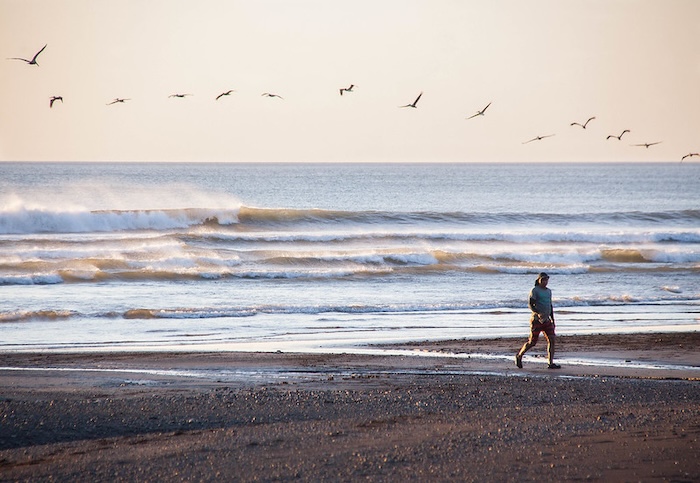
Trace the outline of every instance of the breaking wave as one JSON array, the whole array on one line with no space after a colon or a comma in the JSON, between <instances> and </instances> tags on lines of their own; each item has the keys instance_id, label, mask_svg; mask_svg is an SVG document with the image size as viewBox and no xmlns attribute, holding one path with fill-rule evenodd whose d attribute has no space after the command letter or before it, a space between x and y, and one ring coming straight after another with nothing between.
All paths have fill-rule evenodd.
<instances>
[{"instance_id":1,"label":"breaking wave","mask_svg":"<svg viewBox=\"0 0 700 483\"><path fill-rule=\"evenodd\" d=\"M180 229L198 225L217 224L223 225L237 223L237 210L205 209L133 210L66 211L44 209L19 209L0 213L0 234L78 233L103 232L118 232L132 230L165 230Z\"/></svg>"},{"instance_id":2,"label":"breaking wave","mask_svg":"<svg viewBox=\"0 0 700 483\"><path fill-rule=\"evenodd\" d=\"M232 307L131 308L120 312L109 312L85 314L76 311L60 310L20 311L8 313L0 313L0 322L22 322L34 320L64 320L72 318L109 319L119 318L136 320L157 319L202 319L225 318L236 319L256 316L262 314L287 315L358 314L438 313L487 313L494 310L519 312L526 308L523 300L492 302L411 304L407 303L388 304L284 305L257 305ZM621 294L587 298L575 297L556 299L557 306L569 314L578 307L632 305L652 305L669 303L697 305L697 294L684 294L677 288L660 287L661 295L654 297L633 297L629 295Z\"/></svg>"},{"instance_id":3,"label":"breaking wave","mask_svg":"<svg viewBox=\"0 0 700 483\"><path fill-rule=\"evenodd\" d=\"M561 275L594 272L696 270L700 264L700 210L566 214L548 213L503 213L363 211L248 207L116 210L53 209L14 205L0 210L0 285L42 285L112 281L178 281L232 279L325 279L413 274L427 275L451 272L524 274L547 270Z\"/></svg>"},{"instance_id":4,"label":"breaking wave","mask_svg":"<svg viewBox=\"0 0 700 483\"><path fill-rule=\"evenodd\" d=\"M200 208L121 210L88 210L72 208L63 210L45 207L12 206L0 210L0 234L92 233L144 230L164 231L202 226L221 226L238 225L262 228L283 227L292 230L297 227L337 225L342 226L404 227L419 226L434 227L444 225L469 228L510 226L516 228L539 226L571 227L572 239L576 239L577 225L610 226L610 232L615 233L614 226L648 226L656 236L656 241L673 240L700 242L700 235L695 228L700 224L700 210L691 210L648 212L635 211L629 212L569 214L549 213L525 213L431 212L343 211L315 209L263 208L236 206L229 208ZM670 223L679 226L687 226L689 230L664 231L657 228ZM567 233L561 229L557 229L556 233Z\"/></svg>"}]
</instances>

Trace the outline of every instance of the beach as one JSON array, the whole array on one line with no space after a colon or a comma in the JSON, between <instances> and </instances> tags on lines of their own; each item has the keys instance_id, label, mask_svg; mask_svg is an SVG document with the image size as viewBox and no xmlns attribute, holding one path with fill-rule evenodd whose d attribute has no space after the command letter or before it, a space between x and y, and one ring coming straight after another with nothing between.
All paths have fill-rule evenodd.
<instances>
[{"instance_id":1,"label":"beach","mask_svg":"<svg viewBox=\"0 0 700 483\"><path fill-rule=\"evenodd\" d=\"M3 1L0 160L0 482L439 482L700 481L700 144L698 0L651 1L583 2L355 2L341 13L331 2L97 2ZM546 350L556 326L556 357ZM540 327L550 334L530 350Z\"/></svg>"},{"instance_id":2,"label":"beach","mask_svg":"<svg viewBox=\"0 0 700 483\"><path fill-rule=\"evenodd\" d=\"M531 481L535 480L640 481L699 481L698 443L700 429L699 332L558 337L562 370L546 370L543 342L529 353L523 369L516 369L511 357L523 341L509 338L420 342L392 346L413 355L322 354L225 352L5 352L0 355L0 481L358 481Z\"/></svg>"}]
</instances>

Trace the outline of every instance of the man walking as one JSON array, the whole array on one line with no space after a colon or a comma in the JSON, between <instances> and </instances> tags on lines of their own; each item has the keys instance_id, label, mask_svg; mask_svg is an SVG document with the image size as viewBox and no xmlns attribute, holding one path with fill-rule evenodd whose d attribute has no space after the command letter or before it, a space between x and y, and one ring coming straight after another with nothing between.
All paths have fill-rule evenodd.
<instances>
[{"instance_id":1,"label":"man walking","mask_svg":"<svg viewBox=\"0 0 700 483\"><path fill-rule=\"evenodd\" d=\"M553 308L552 303L552 291L547 287L549 276L542 271L539 275L532 290L530 291L528 304L532 314L530 321L530 335L528 340L522 347L515 357L516 366L522 369L522 357L529 349L535 346L538 340L540 332L544 332L546 338L548 343L547 349L549 369L561 369L560 365L554 363L555 341L555 325Z\"/></svg>"}]
</instances>

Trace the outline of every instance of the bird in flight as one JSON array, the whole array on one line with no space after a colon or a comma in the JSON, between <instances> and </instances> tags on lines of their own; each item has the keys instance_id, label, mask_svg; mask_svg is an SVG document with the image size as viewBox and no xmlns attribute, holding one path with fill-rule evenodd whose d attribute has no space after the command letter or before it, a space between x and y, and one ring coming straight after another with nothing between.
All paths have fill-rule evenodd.
<instances>
[{"instance_id":1,"label":"bird in flight","mask_svg":"<svg viewBox=\"0 0 700 483\"><path fill-rule=\"evenodd\" d=\"M630 145L632 146L636 146L648 148L651 146L658 144L659 144L663 141L658 141L660 142L647 143L635 144Z\"/></svg>"},{"instance_id":2,"label":"bird in flight","mask_svg":"<svg viewBox=\"0 0 700 483\"><path fill-rule=\"evenodd\" d=\"M30 65L39 65L37 62L37 58L44 50L47 46L47 43L43 48L36 53L31 60L26 59L22 58L10 58L7 60L21 60L29 64Z\"/></svg>"},{"instance_id":3,"label":"bird in flight","mask_svg":"<svg viewBox=\"0 0 700 483\"><path fill-rule=\"evenodd\" d=\"M681 158L681 162L687 158L690 157L696 156L700 156L700 153L688 153Z\"/></svg>"},{"instance_id":4,"label":"bird in flight","mask_svg":"<svg viewBox=\"0 0 700 483\"><path fill-rule=\"evenodd\" d=\"M52 96L50 99L50 108L52 108L54 103L55 102L60 100L63 104L63 100L62 96Z\"/></svg>"},{"instance_id":5,"label":"bird in flight","mask_svg":"<svg viewBox=\"0 0 700 483\"><path fill-rule=\"evenodd\" d=\"M173 94L167 97L172 98L183 98L188 96L192 96L192 94Z\"/></svg>"},{"instance_id":6,"label":"bird in flight","mask_svg":"<svg viewBox=\"0 0 700 483\"><path fill-rule=\"evenodd\" d=\"M218 95L215 99L215 100L219 100L219 99L224 96L228 96L232 93L237 91L234 90L229 90L227 91L222 93Z\"/></svg>"},{"instance_id":7,"label":"bird in flight","mask_svg":"<svg viewBox=\"0 0 700 483\"><path fill-rule=\"evenodd\" d=\"M522 144L526 144L535 141L539 141L546 138L554 136L556 134L550 134L552 135L537 136L527 141L522 143Z\"/></svg>"},{"instance_id":8,"label":"bird in flight","mask_svg":"<svg viewBox=\"0 0 700 483\"><path fill-rule=\"evenodd\" d=\"M582 124L577 122L573 122L569 125L572 126L577 125L583 128L584 129L586 129L587 126L590 121L596 119L595 117L590 117L586 122Z\"/></svg>"},{"instance_id":9,"label":"bird in flight","mask_svg":"<svg viewBox=\"0 0 700 483\"><path fill-rule=\"evenodd\" d=\"M344 92L353 92L354 84L351 84L349 87L345 88L340 88L339 91L341 96L342 96Z\"/></svg>"},{"instance_id":10,"label":"bird in flight","mask_svg":"<svg viewBox=\"0 0 700 483\"><path fill-rule=\"evenodd\" d=\"M485 106L482 110L478 111L473 115L467 118L467 119L471 119L478 116L483 116L485 112L491 104L491 102L489 102L489 104Z\"/></svg>"},{"instance_id":11,"label":"bird in flight","mask_svg":"<svg viewBox=\"0 0 700 483\"><path fill-rule=\"evenodd\" d=\"M124 103L131 99L120 98L116 98L111 102L106 104L106 105L110 105L118 103Z\"/></svg>"},{"instance_id":12,"label":"bird in flight","mask_svg":"<svg viewBox=\"0 0 700 483\"><path fill-rule=\"evenodd\" d=\"M265 97L276 98L284 99L279 95L267 92L266 92L261 95Z\"/></svg>"},{"instance_id":13,"label":"bird in flight","mask_svg":"<svg viewBox=\"0 0 700 483\"><path fill-rule=\"evenodd\" d=\"M413 102L413 103L402 106L398 106L402 108L408 107L415 108L417 107L417 104L423 93L422 91L418 96Z\"/></svg>"},{"instance_id":14,"label":"bird in flight","mask_svg":"<svg viewBox=\"0 0 700 483\"><path fill-rule=\"evenodd\" d=\"M626 133L632 132L630 130L626 129L618 136L612 135L608 135L605 140L609 140L611 138L615 138L619 140L621 140L622 136Z\"/></svg>"}]
</instances>

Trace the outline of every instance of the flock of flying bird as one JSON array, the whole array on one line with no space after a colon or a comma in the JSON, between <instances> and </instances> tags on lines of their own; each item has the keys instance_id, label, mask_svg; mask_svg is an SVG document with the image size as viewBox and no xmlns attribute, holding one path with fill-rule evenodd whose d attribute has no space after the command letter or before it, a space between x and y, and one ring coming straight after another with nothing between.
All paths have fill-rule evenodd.
<instances>
[{"instance_id":1,"label":"flock of flying bird","mask_svg":"<svg viewBox=\"0 0 700 483\"><path fill-rule=\"evenodd\" d=\"M8 58L8 60L18 60L26 62L29 65L34 65L38 66L37 57L46 49L47 43L30 59L18 57ZM465 119L472 119L479 116L484 116L487 110L492 104L490 101L483 109L479 110L474 114ZM413 102L405 105L399 106L401 108L416 108L423 93L421 91ZM597 118L594 116L589 118L584 123L574 122L570 123L570 126L578 126L585 130L590 122ZM522 143L526 144L554 136L556 134L549 134L545 135L539 135ZM624 129L619 135L607 135L606 140L614 138L620 141L625 134L632 132L628 129ZM49 106L51 109L56 101L63 103L63 96L51 96L49 100ZM631 146L643 147L647 148L661 143L662 141L647 143L631 144ZM355 85L351 84L346 88L340 88L339 92L342 97L344 93L352 93ZM124 103L130 100L129 98L116 98L105 105L111 105L119 103ZM231 89L221 93L215 97L217 101L223 97L231 95L235 90ZM283 97L277 94L268 92L264 92L261 96L271 98L276 98L283 99ZM688 158L697 156L700 157L700 153L691 152L681 157L681 162ZM193 95L177 93L167 97L172 98L184 98Z\"/></svg>"}]
</instances>

